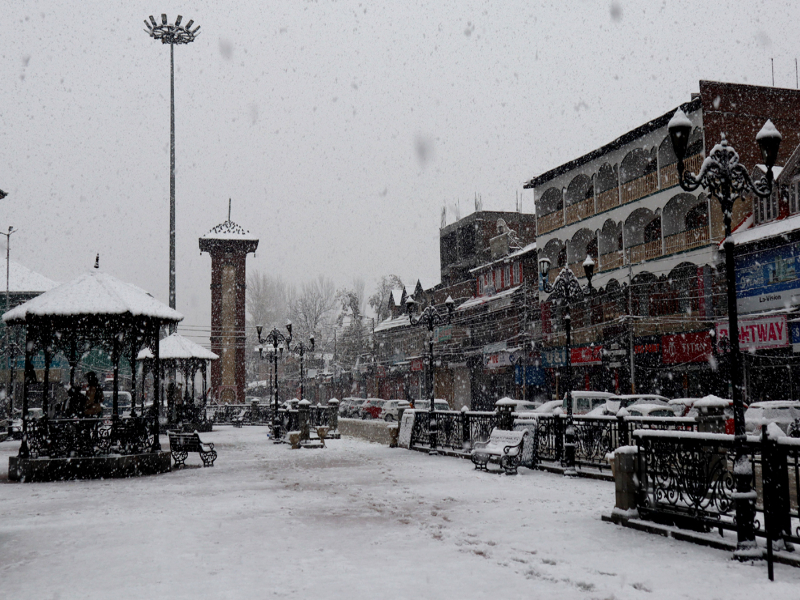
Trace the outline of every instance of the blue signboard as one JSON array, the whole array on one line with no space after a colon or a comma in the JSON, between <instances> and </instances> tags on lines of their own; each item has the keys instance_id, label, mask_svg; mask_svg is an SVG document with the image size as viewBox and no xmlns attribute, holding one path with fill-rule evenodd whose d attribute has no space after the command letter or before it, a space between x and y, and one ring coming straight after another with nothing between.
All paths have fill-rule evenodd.
<instances>
[{"instance_id":1,"label":"blue signboard","mask_svg":"<svg viewBox=\"0 0 800 600\"><path fill-rule=\"evenodd\" d=\"M541 387L546 385L545 372L542 367L530 365L526 366L520 365L516 365L514 369L515 385L523 385L523 370L524 368L525 386L536 386Z\"/></svg>"},{"instance_id":2,"label":"blue signboard","mask_svg":"<svg viewBox=\"0 0 800 600\"><path fill-rule=\"evenodd\" d=\"M566 348L553 348L551 349L544 349L541 353L541 363L542 367L549 368L565 366L566 364Z\"/></svg>"},{"instance_id":3,"label":"blue signboard","mask_svg":"<svg viewBox=\"0 0 800 600\"><path fill-rule=\"evenodd\" d=\"M800 322L795 322L791 323L790 322L791 342L793 344L800 344Z\"/></svg>"},{"instance_id":4,"label":"blue signboard","mask_svg":"<svg viewBox=\"0 0 800 600\"><path fill-rule=\"evenodd\" d=\"M740 313L746 313L785 308L800 303L800 247L796 244L788 244L781 247L746 254L735 258L736 268L737 305Z\"/></svg>"}]
</instances>

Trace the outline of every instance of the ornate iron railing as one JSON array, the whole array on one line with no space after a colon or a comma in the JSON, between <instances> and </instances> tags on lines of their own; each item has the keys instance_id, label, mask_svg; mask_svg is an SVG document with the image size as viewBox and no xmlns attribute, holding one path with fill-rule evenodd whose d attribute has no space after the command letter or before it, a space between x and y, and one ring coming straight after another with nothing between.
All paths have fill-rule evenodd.
<instances>
[{"instance_id":1,"label":"ornate iron railing","mask_svg":"<svg viewBox=\"0 0 800 600\"><path fill-rule=\"evenodd\" d=\"M100 456L114 454L137 454L149 452L153 445L154 418L148 417L128 417L116 419L49 419L29 420L27 424L27 440L31 458L71 458Z\"/></svg>"},{"instance_id":2,"label":"ornate iron railing","mask_svg":"<svg viewBox=\"0 0 800 600\"><path fill-rule=\"evenodd\" d=\"M272 421L272 406L264 404L255 405L255 407L251 404L222 404L218 405L209 405L206 409L207 418L217 424L230 424L241 415L244 424L257 425L270 425Z\"/></svg>"},{"instance_id":3,"label":"ornate iron railing","mask_svg":"<svg viewBox=\"0 0 800 600\"><path fill-rule=\"evenodd\" d=\"M541 415L537 417L537 443L536 452L538 460L557 461L561 461L563 454L563 424L565 420L556 415Z\"/></svg>"},{"instance_id":4,"label":"ornate iron railing","mask_svg":"<svg viewBox=\"0 0 800 600\"><path fill-rule=\"evenodd\" d=\"M477 441L486 441L497 422L496 413L487 411L434 411L435 418L437 423L437 447L458 452L469 451L473 443ZM428 411L417 411L412 429L411 446L427 448L430 442L429 429L429 416Z\"/></svg>"}]
</instances>

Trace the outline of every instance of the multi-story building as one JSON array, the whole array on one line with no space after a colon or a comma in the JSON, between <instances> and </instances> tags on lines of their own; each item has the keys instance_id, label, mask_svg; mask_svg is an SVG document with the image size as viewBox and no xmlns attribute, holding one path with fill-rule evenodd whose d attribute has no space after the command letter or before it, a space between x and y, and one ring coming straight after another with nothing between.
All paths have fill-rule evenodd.
<instances>
[{"instance_id":1,"label":"multi-story building","mask_svg":"<svg viewBox=\"0 0 800 600\"><path fill-rule=\"evenodd\" d=\"M719 245L725 234L720 204L701 190L687 194L678 185L676 162L666 127L675 108L604 146L531 179L525 186L534 190L539 251L551 260L550 281L566 266L580 278L584 276L582 264L587 254L595 260L594 295L572 307L573 343L571 359L576 368L575 387L630 391L632 369L637 391L657 391L674 396L724 392L718 372L719 357L713 341L717 322L726 316L724 268ZM694 125L687 152L686 169L697 172L708 153L725 136L749 170L761 160L754 136L769 118L784 135L780 165L800 142L800 91L703 81L699 92L681 107ZM564 307L540 291L543 350L542 361L555 388L565 362L565 342L562 322ZM733 213L733 227L741 226L754 211L751 197L736 201Z\"/></svg>"},{"instance_id":2,"label":"multi-story building","mask_svg":"<svg viewBox=\"0 0 800 600\"><path fill-rule=\"evenodd\" d=\"M418 283L412 296L418 313L433 302L445 315L444 302L449 297L453 298L456 307L451 322L435 329L434 350L437 360L434 385L435 396L447 399L453 407L491 408L496 400L504 395L531 397L542 390L543 379L530 343L537 335L538 314L535 220L532 214L480 211L440 229L441 265L442 283L424 291ZM391 317L375 327L376 381L374 392L382 397L417 398L424 397L428 388L427 331L421 327L411 327L405 308L406 290L396 292L390 300Z\"/></svg>"}]
</instances>

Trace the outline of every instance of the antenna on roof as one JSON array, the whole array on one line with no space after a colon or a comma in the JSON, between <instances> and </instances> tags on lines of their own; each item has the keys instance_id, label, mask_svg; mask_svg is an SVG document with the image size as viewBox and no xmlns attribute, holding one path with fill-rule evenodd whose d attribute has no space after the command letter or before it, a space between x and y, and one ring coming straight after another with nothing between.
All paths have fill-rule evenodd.
<instances>
[{"instance_id":1,"label":"antenna on roof","mask_svg":"<svg viewBox=\"0 0 800 600\"><path fill-rule=\"evenodd\" d=\"M228 217L228 221L230 221L231 217L231 200L229 197L229 202Z\"/></svg>"},{"instance_id":2,"label":"antenna on roof","mask_svg":"<svg viewBox=\"0 0 800 600\"><path fill-rule=\"evenodd\" d=\"M99 269L99 253L97 253L94 267L95 269Z\"/></svg>"}]
</instances>

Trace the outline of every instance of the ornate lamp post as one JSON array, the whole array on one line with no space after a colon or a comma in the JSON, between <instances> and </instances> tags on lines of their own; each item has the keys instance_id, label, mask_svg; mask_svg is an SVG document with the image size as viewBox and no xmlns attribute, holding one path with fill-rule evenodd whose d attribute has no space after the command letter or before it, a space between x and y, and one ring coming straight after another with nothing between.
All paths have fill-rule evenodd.
<instances>
[{"instance_id":1,"label":"ornate lamp post","mask_svg":"<svg viewBox=\"0 0 800 600\"><path fill-rule=\"evenodd\" d=\"M566 338L566 355L567 419L564 448L565 466L564 475L569 476L576 476L575 465L575 448L572 393L573 382L571 358L571 313L570 304L575 299L580 299L591 294L593 290L591 285L595 264L588 254L583 265L588 284L585 288L581 286L573 272L567 267L563 268L551 286L547 280L547 276L550 266L550 260L544 256L539 259L539 267L543 282L543 291L552 295L556 298L564 300L566 308L564 319Z\"/></svg>"},{"instance_id":2,"label":"ornate lamp post","mask_svg":"<svg viewBox=\"0 0 800 600\"><path fill-rule=\"evenodd\" d=\"M736 198L750 191L760 198L767 198L772 194L773 170L782 137L769 119L756 136L767 171L765 176L755 183L744 166L740 164L738 154L727 142L724 136L704 161L698 174L685 171L684 159L692 126L691 122L682 110L678 108L667 126L677 162L680 187L689 193L701 186L719 201L722 210L726 236L723 245L725 254L730 352L730 372L734 417L735 440L734 444L735 462L734 474L736 486L735 503L737 531L737 556L746 557L756 546L754 525L755 513L754 498L750 498L752 470L745 452L745 431L742 380L742 363L740 354L734 256L734 243L731 237L731 222L733 205Z\"/></svg>"},{"instance_id":3,"label":"ornate lamp post","mask_svg":"<svg viewBox=\"0 0 800 600\"><path fill-rule=\"evenodd\" d=\"M406 302L409 321L412 326L424 325L428 331L429 355L429 370L430 374L429 389L430 404L429 409L429 454L436 454L437 424L434 409L434 374L435 366L433 348L433 333L436 326L451 322L454 308L454 301L449 295L445 302L447 309L447 317L443 317L433 305L428 305L415 320L413 313L416 302L410 296Z\"/></svg>"},{"instance_id":4,"label":"ornate lamp post","mask_svg":"<svg viewBox=\"0 0 800 600\"><path fill-rule=\"evenodd\" d=\"M170 114L170 255L169 292L169 307L175 309L176 305L175 278L175 231L176 227L175 220L175 129L174 106L174 46L193 42L199 33L200 25L192 30L193 20L189 20L185 25L181 26L182 16L178 15L174 24L169 24L166 14L161 14L161 24L158 24L152 15L144 22L146 27L145 32L154 39L170 45L170 91L171 97ZM174 324L170 330L174 333Z\"/></svg>"},{"instance_id":5,"label":"ornate lamp post","mask_svg":"<svg viewBox=\"0 0 800 600\"><path fill-rule=\"evenodd\" d=\"M309 338L308 344L299 341L293 348L288 345L291 340L291 336L287 344L287 347L290 352L297 354L300 358L300 401L304 400L304 355L309 351L313 351L315 346L315 338L312 332ZM291 324L286 325L289 330L291 335Z\"/></svg>"},{"instance_id":6,"label":"ornate lamp post","mask_svg":"<svg viewBox=\"0 0 800 600\"><path fill-rule=\"evenodd\" d=\"M273 385L274 403L272 419L273 436L273 440L278 440L279 436L280 423L278 417L278 372L277 363L279 354L282 356L284 345L288 345L291 340L291 323L287 322L288 337L283 335L277 328L273 328L262 340L261 334L263 329L262 325L256 326L259 343L259 351L261 352L265 343L271 344L273 348L270 354L273 360Z\"/></svg>"}]
</instances>

